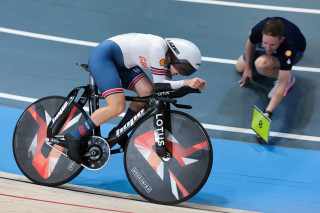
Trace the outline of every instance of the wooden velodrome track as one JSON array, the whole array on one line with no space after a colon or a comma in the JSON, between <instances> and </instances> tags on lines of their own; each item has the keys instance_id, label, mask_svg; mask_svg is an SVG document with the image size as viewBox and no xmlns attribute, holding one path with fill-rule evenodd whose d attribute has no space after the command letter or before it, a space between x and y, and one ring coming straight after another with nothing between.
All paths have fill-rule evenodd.
<instances>
[{"instance_id":1,"label":"wooden velodrome track","mask_svg":"<svg viewBox=\"0 0 320 213\"><path fill-rule=\"evenodd\" d=\"M150 203L142 199L140 196L110 191L91 188L68 184L63 185L59 187L49 187L36 185L23 176L0 172L0 204L1 212L8 212L12 213L19 212L41 212L51 213L61 212L84 213L103 212L142 213L173 212L191 213L195 212L199 213L206 212L224 212L235 213L248 212L250 211L245 211L195 204L191 204L185 203L174 206L161 205Z\"/></svg>"}]
</instances>

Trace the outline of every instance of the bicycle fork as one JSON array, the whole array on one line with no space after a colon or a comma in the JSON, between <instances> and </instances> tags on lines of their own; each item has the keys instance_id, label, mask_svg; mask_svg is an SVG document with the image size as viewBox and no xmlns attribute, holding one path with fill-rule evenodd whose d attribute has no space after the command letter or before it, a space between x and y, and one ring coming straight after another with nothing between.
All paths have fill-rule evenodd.
<instances>
[{"instance_id":1,"label":"bicycle fork","mask_svg":"<svg viewBox=\"0 0 320 213\"><path fill-rule=\"evenodd\" d=\"M157 153L159 157L168 158L172 157L171 156L170 152L167 150L165 142L165 131L166 125L164 124L168 123L168 120L166 119L165 112L169 106L165 103L160 101L157 101L156 104L156 108L154 116L154 129L155 143L156 153Z\"/></svg>"}]
</instances>

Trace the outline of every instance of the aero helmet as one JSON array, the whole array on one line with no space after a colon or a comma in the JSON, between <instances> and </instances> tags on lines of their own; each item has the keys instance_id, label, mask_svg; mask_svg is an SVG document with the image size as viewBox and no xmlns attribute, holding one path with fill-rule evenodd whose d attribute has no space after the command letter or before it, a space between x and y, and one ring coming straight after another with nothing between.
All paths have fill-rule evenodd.
<instances>
[{"instance_id":1,"label":"aero helmet","mask_svg":"<svg viewBox=\"0 0 320 213\"><path fill-rule=\"evenodd\" d=\"M189 70L179 74L188 76L194 73L199 67L201 63L201 53L198 47L193 43L187 40L178 38L165 38L165 40L167 44L173 53L179 61L179 63L184 64L190 64L194 69Z\"/></svg>"}]
</instances>

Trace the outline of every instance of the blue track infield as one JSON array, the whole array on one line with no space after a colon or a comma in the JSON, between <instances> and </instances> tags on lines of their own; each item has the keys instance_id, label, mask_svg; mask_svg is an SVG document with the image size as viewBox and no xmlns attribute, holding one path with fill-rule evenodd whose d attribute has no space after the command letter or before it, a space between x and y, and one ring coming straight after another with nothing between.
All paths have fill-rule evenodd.
<instances>
[{"instance_id":1,"label":"blue track infield","mask_svg":"<svg viewBox=\"0 0 320 213\"><path fill-rule=\"evenodd\" d=\"M318 151L269 146L216 139L211 139L213 144L214 158L212 172L207 182L201 191L187 202L216 206L238 209L253 211L268 212L288 212L292 213L297 212L319 212L320 206L320 170L318 169L320 164L320 156ZM103 169L96 171L83 170L83 172L69 183L90 187L134 194L136 194L126 178L123 163L123 154L118 154L112 156L108 164ZM22 174L19 170L14 159L12 149L12 137L15 125L23 110L5 107L0 106L0 116L1 120L0 125L2 136L0 155L1 162L0 171L18 174ZM103 131L107 131L114 125L103 125Z\"/></svg>"}]
</instances>

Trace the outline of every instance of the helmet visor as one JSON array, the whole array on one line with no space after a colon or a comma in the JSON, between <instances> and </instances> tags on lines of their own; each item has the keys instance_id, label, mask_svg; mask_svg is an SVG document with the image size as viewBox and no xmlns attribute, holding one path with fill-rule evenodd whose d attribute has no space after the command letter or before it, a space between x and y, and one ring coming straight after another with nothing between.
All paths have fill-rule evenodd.
<instances>
[{"instance_id":1,"label":"helmet visor","mask_svg":"<svg viewBox=\"0 0 320 213\"><path fill-rule=\"evenodd\" d=\"M175 67L179 74L184 76L188 76L194 73L197 70L186 60L179 60L173 53L171 56L171 65Z\"/></svg>"},{"instance_id":2,"label":"helmet visor","mask_svg":"<svg viewBox=\"0 0 320 213\"><path fill-rule=\"evenodd\" d=\"M193 66L189 63L172 63L172 66L174 66L176 70L177 70L179 74L184 76L188 76L192 74L196 71L196 69L192 67Z\"/></svg>"}]
</instances>

